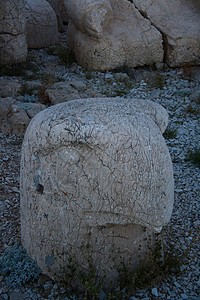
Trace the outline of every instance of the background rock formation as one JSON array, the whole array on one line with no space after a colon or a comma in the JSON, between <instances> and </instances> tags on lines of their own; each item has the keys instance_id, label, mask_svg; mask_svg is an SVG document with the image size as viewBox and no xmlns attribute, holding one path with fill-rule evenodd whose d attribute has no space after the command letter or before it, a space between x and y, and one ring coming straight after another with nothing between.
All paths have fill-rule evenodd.
<instances>
[{"instance_id":1,"label":"background rock formation","mask_svg":"<svg viewBox=\"0 0 200 300\"><path fill-rule=\"evenodd\" d=\"M69 41L69 45L75 53L78 63L87 69L103 71L125 66L132 67L147 65L151 65L156 62L163 62L163 57L162 36L156 28L152 26L149 20L145 19L131 3L126 0L88 1L81 1L82 5L80 15L77 7L80 1L73 1L67 0L67 6L71 20L68 27Z\"/></svg>"},{"instance_id":2,"label":"background rock formation","mask_svg":"<svg viewBox=\"0 0 200 300\"><path fill-rule=\"evenodd\" d=\"M155 0L146 0L142 1L138 0L133 0L134 5L136 6L143 15L151 21L152 25L156 27L163 35L164 48L165 52L165 61L168 65L172 67L179 66L189 63L195 65L200 64L200 4L198 4L198 1L186 0L179 0L169 1L163 0L159 1Z\"/></svg>"},{"instance_id":3,"label":"background rock formation","mask_svg":"<svg viewBox=\"0 0 200 300\"><path fill-rule=\"evenodd\" d=\"M27 47L25 30L26 18L25 13L24 0L1 0L0 3L0 65L16 63L25 61L27 56Z\"/></svg>"},{"instance_id":4,"label":"background rock formation","mask_svg":"<svg viewBox=\"0 0 200 300\"><path fill-rule=\"evenodd\" d=\"M63 23L68 23L69 19L66 7L65 1L63 0L47 0L47 1L51 6L54 10L56 14L58 23L58 29L60 32L64 32L65 30Z\"/></svg>"},{"instance_id":5,"label":"background rock formation","mask_svg":"<svg viewBox=\"0 0 200 300\"><path fill-rule=\"evenodd\" d=\"M149 65L156 63L165 62L171 67L180 66L187 64L191 64L195 65L200 64L200 6L197 1L180 0L170 1L160 0L162 1L147 0L143 1L137 0L106 0L102 1L98 0L83 0L79 6L79 0L67 0L66 2L71 21L69 25L69 45L73 50L76 56L77 62L87 69L94 69L103 71L125 66L130 67Z\"/></svg>"},{"instance_id":6,"label":"background rock formation","mask_svg":"<svg viewBox=\"0 0 200 300\"><path fill-rule=\"evenodd\" d=\"M58 41L58 28L56 15L54 11L50 5L46 0L26 0L26 13L27 19L26 23L27 41L29 48L40 48L48 46L53 45Z\"/></svg>"}]
</instances>

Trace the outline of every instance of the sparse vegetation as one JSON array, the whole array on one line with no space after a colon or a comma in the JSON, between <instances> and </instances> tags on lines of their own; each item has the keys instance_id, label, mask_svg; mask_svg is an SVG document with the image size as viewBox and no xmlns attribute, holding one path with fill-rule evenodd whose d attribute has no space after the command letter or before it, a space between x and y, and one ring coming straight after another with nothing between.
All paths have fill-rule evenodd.
<instances>
[{"instance_id":1,"label":"sparse vegetation","mask_svg":"<svg viewBox=\"0 0 200 300\"><path fill-rule=\"evenodd\" d=\"M58 57L59 57L61 64L64 64L67 68L71 67L72 63L74 63L76 61L75 58L73 51L66 46L61 46L57 48Z\"/></svg>"},{"instance_id":2,"label":"sparse vegetation","mask_svg":"<svg viewBox=\"0 0 200 300\"><path fill-rule=\"evenodd\" d=\"M198 106L194 107L194 106L190 104L190 105L187 106L185 111L186 113L187 115L187 113L191 114L195 116L198 116L200 113L200 107Z\"/></svg>"},{"instance_id":3,"label":"sparse vegetation","mask_svg":"<svg viewBox=\"0 0 200 300\"><path fill-rule=\"evenodd\" d=\"M46 53L49 55L55 55L57 53L56 48L55 46L50 46L52 47L48 47L46 50Z\"/></svg>"},{"instance_id":4,"label":"sparse vegetation","mask_svg":"<svg viewBox=\"0 0 200 300\"><path fill-rule=\"evenodd\" d=\"M190 150L189 149L188 154L186 158L186 161L190 161L192 162L199 167L200 167L200 148L196 148L192 151Z\"/></svg>"},{"instance_id":5,"label":"sparse vegetation","mask_svg":"<svg viewBox=\"0 0 200 300\"><path fill-rule=\"evenodd\" d=\"M26 83L24 83L23 85L22 83L20 90L20 94L24 96L25 95L27 95L32 96L34 93L35 89L36 88L32 87Z\"/></svg>"},{"instance_id":6,"label":"sparse vegetation","mask_svg":"<svg viewBox=\"0 0 200 300\"><path fill-rule=\"evenodd\" d=\"M176 138L177 132L177 130L173 128L169 128L171 127L167 128L163 134L164 138L167 139L172 139Z\"/></svg>"},{"instance_id":7,"label":"sparse vegetation","mask_svg":"<svg viewBox=\"0 0 200 300\"><path fill-rule=\"evenodd\" d=\"M16 243L13 247L7 249L3 254L0 260L0 275L7 278L6 279L7 282L10 286L15 287L20 286L28 282L36 280L41 272L36 263L29 257L24 249L20 244Z\"/></svg>"},{"instance_id":8,"label":"sparse vegetation","mask_svg":"<svg viewBox=\"0 0 200 300\"><path fill-rule=\"evenodd\" d=\"M160 72L156 72L155 70L155 73L152 78L146 80L146 81L150 88L156 88L163 89L165 85L166 79L165 75L160 74Z\"/></svg>"},{"instance_id":9,"label":"sparse vegetation","mask_svg":"<svg viewBox=\"0 0 200 300\"><path fill-rule=\"evenodd\" d=\"M121 258L121 266L117 269L118 275L118 279L116 283L111 283L109 287L104 290L104 287L106 276L99 278L98 276L98 272L92 259L88 249L88 265L87 269L79 266L76 259L73 255L70 256L65 271L65 277L62 284L69 294L68 295L74 295L79 299L101 299L100 295L104 295L104 299L129 299L129 297L139 290L151 287L163 280L170 274L174 274L179 275L181 272L181 267L185 259L190 255L190 245L186 251L181 251L178 239L175 243L167 243L163 245L159 234L154 249L150 253L146 261L142 260L140 265L134 272L129 265Z\"/></svg>"}]
</instances>

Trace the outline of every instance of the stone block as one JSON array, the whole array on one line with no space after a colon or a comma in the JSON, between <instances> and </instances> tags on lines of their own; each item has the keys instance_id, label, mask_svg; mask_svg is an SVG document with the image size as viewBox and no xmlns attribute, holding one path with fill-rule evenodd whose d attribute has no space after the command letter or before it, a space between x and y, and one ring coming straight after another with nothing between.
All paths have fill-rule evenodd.
<instances>
[{"instance_id":1,"label":"stone block","mask_svg":"<svg viewBox=\"0 0 200 300\"><path fill-rule=\"evenodd\" d=\"M40 48L50 46L55 44L58 40L58 26L57 21L56 14L50 4L45 0L26 0L26 13L27 19L26 23L27 41L29 48Z\"/></svg>"},{"instance_id":2,"label":"stone block","mask_svg":"<svg viewBox=\"0 0 200 300\"><path fill-rule=\"evenodd\" d=\"M140 263L140 257L145 259L155 244L155 233L160 232L162 227L169 222L173 206L173 173L171 159L164 139L162 135L167 125L168 115L165 109L156 103L134 99L108 98L93 98L73 100L56 105L42 111L31 121L26 132L22 148L21 171L21 233L22 243L31 257L35 259L44 272L54 278L63 277L70 256L74 258L77 267L87 271L89 260L94 262L98 276L106 275L107 284L118 277L117 271L121 265L122 260L133 269Z\"/></svg>"},{"instance_id":3,"label":"stone block","mask_svg":"<svg viewBox=\"0 0 200 300\"><path fill-rule=\"evenodd\" d=\"M68 26L68 42L70 47L74 52L78 63L88 70L95 70L104 71L125 66L132 67L147 65L151 65L156 62L158 63L163 61L163 54L162 35L155 27L151 25L150 21L144 18L134 6L134 5L126 0L85 0L81 1L68 0L66 3L69 16L71 20Z\"/></svg>"},{"instance_id":4,"label":"stone block","mask_svg":"<svg viewBox=\"0 0 200 300\"><path fill-rule=\"evenodd\" d=\"M196 65L200 63L200 2L195 0L176 0L172 1L168 0L146 0L142 1L138 0L132 0L132 1L142 14L146 16L157 29L163 34L163 38L165 54L165 60L170 67L174 67L183 65L188 63Z\"/></svg>"},{"instance_id":5,"label":"stone block","mask_svg":"<svg viewBox=\"0 0 200 300\"><path fill-rule=\"evenodd\" d=\"M1 0L0 3L0 65L3 65L16 63L20 63L25 61L27 56L27 47L25 29L26 22L25 7L24 1L22 0L15 1L11 0Z\"/></svg>"}]
</instances>

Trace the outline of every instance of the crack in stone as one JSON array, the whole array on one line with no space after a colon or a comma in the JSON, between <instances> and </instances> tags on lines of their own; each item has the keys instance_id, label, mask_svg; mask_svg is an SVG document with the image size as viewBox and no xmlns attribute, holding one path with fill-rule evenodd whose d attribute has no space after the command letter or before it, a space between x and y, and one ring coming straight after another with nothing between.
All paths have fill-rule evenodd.
<instances>
[{"instance_id":1,"label":"crack in stone","mask_svg":"<svg viewBox=\"0 0 200 300\"><path fill-rule=\"evenodd\" d=\"M168 41L166 34L156 25L152 22L152 20L148 17L147 13L138 8L137 5L136 6L134 2L133 4L133 0L129 0L143 17L148 20L149 20L152 26L155 27L156 30L159 31L162 36L163 46L164 55L163 59L163 63L166 63L167 65L167 57L168 47L167 45L169 44Z\"/></svg>"}]
</instances>

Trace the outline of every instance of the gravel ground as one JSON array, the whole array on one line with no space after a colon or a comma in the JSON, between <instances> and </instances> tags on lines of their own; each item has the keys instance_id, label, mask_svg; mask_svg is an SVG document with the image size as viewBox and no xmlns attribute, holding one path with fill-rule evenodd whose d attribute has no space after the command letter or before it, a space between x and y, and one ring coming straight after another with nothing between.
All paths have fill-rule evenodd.
<instances>
[{"instance_id":1,"label":"gravel ground","mask_svg":"<svg viewBox=\"0 0 200 300\"><path fill-rule=\"evenodd\" d=\"M107 96L135 97L154 101L159 103L165 107L169 114L169 125L165 135L166 140L172 159L174 167L175 189L175 198L173 214L169 225L166 231L166 240L173 245L177 251L184 252L188 250L189 254L181 266L182 274L177 276L171 274L159 284L138 292L129 299L154 299L189 300L200 299L200 244L199 240L200 226L199 214L200 210L200 171L199 167L186 159L189 151L200 148L200 106L190 100L190 96L200 85L200 69L196 67L189 70L181 69L153 71L149 69L131 70L125 70L118 72L101 73L84 71L75 63L69 69L59 64L57 55L50 55L44 50L30 52L30 56L34 57L36 65L40 66L40 71L57 76L63 80L75 79L86 83L88 92L92 90L93 94ZM0 251L0 255L15 243L20 241L19 182L20 154L22 138L14 136L5 136L0 132ZM4 277L0 275L0 299L65 299L65 291L46 276L42 275L34 284L27 284L22 287L12 287L7 284Z\"/></svg>"}]
</instances>

